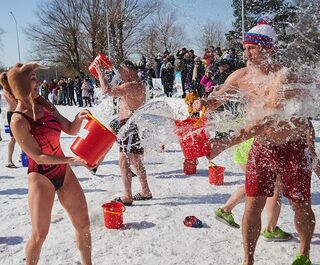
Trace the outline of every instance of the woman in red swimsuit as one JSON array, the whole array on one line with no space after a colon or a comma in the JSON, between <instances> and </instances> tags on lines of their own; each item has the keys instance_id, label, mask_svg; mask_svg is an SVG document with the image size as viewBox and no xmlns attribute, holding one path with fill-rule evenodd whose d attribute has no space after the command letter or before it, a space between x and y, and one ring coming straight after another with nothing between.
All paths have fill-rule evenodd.
<instances>
[{"instance_id":1,"label":"woman in red swimsuit","mask_svg":"<svg viewBox=\"0 0 320 265\"><path fill-rule=\"evenodd\" d=\"M81 254L82 264L91 265L91 245L90 224L86 200L82 189L69 164L80 164L85 165L84 161L78 157L65 157L60 145L60 135L61 131L74 136L79 130L83 119L85 119L88 112L84 110L79 112L72 122L63 117L54 106L50 104L40 97L37 92L38 82L34 71L40 66L34 63L28 63L26 64L17 64L6 73L2 73L1 78L3 85L10 87L14 96L19 101L11 120L11 126L13 134L17 142L29 157L28 178L28 197L32 228L32 234L26 245L26 265L37 264L39 259L41 248L49 230L52 209L56 191L60 202L67 212L75 229L77 244Z\"/></svg>"}]
</instances>

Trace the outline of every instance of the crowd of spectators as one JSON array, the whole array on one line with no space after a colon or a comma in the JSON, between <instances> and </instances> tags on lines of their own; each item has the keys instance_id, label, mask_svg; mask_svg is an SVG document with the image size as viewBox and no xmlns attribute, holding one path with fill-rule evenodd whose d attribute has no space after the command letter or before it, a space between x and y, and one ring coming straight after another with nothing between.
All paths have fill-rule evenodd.
<instances>
[{"instance_id":1,"label":"crowd of spectators","mask_svg":"<svg viewBox=\"0 0 320 265\"><path fill-rule=\"evenodd\" d=\"M200 98L208 96L213 91L215 87L223 83L228 76L235 70L245 66L244 62L240 58L242 57L237 55L234 48L229 48L229 49L211 46L210 48L206 49L202 57L195 55L194 50L183 48L174 54L166 50L163 54L158 53L154 60L147 61L143 55L137 65L140 78L150 86L152 86L152 78L161 78L161 82L163 86L165 95L169 97L173 96L176 72L181 72L181 80L183 93L181 97L185 98L188 91L195 90Z\"/></svg>"},{"instance_id":2,"label":"crowd of spectators","mask_svg":"<svg viewBox=\"0 0 320 265\"><path fill-rule=\"evenodd\" d=\"M53 79L48 82L45 79L39 87L40 93L45 99L49 101L55 105L70 105L68 106L76 105L80 107L92 107L92 102L94 102L94 90L95 88L93 80L88 76L81 77L77 76L74 79L65 77L61 77L60 79Z\"/></svg>"},{"instance_id":3,"label":"crowd of spectators","mask_svg":"<svg viewBox=\"0 0 320 265\"><path fill-rule=\"evenodd\" d=\"M183 48L175 53L171 53L166 49L163 54L158 53L156 58L147 60L143 55L137 64L137 68L139 77L151 91L153 88L153 78L160 78L163 88L165 96L172 97L175 91L176 73L179 72L179 77L181 77L182 95L188 105L191 105L195 99L208 97L214 90L219 89L219 85L223 84L227 77L235 70L245 66L242 56L237 55L234 48L228 48L212 47L205 49L203 56L196 56L194 50ZM62 77L58 79L53 79L48 82L44 80L40 87L40 94L46 99L56 105L76 105L80 107L91 107L94 100L94 91L95 89L94 80L85 75L73 77ZM188 92L191 95L187 96Z\"/></svg>"}]
</instances>

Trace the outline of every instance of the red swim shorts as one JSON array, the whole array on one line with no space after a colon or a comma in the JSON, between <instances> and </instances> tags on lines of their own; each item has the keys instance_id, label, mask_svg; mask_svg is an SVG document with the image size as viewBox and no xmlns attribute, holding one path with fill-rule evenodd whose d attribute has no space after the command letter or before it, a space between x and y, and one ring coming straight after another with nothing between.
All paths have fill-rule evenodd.
<instances>
[{"instance_id":1,"label":"red swim shorts","mask_svg":"<svg viewBox=\"0 0 320 265\"><path fill-rule=\"evenodd\" d=\"M246 195L250 197L265 196L272 197L277 176L280 176L283 186L283 195L290 199L294 202L301 203L310 199L311 173L312 175L306 140L304 139L299 139L280 146L264 145L254 142L249 153L245 181Z\"/></svg>"}]
</instances>

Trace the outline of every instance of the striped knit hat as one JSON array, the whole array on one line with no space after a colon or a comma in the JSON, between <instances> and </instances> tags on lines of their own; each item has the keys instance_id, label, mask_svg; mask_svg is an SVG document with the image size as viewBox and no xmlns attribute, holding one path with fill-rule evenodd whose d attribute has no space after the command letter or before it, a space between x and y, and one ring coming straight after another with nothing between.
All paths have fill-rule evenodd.
<instances>
[{"instance_id":1,"label":"striped knit hat","mask_svg":"<svg viewBox=\"0 0 320 265\"><path fill-rule=\"evenodd\" d=\"M273 26L272 25L272 21L270 18L266 17L260 17L258 20L257 25L255 26L246 33L245 32L244 39L244 44L249 44L258 45L264 48L274 48L276 40L276 32Z\"/></svg>"}]
</instances>

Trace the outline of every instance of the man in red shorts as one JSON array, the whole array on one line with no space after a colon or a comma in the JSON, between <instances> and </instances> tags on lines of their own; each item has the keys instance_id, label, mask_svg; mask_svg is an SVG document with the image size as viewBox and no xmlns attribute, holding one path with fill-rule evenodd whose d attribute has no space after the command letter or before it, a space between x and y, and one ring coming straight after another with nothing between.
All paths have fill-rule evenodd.
<instances>
[{"instance_id":1,"label":"man in red shorts","mask_svg":"<svg viewBox=\"0 0 320 265\"><path fill-rule=\"evenodd\" d=\"M310 163L306 154L308 149L306 132L310 130L310 124L307 119L296 117L290 117L290 119L277 119L275 113L283 114L283 108L289 98L301 96L301 91L288 90L284 89L297 82L296 78L286 69L277 64L272 58L276 35L270 21L262 20L245 35L244 45L245 53L248 63L246 67L238 70L229 76L219 91L206 101L202 100L195 102L193 106L195 111L200 110L205 105L208 111L213 110L222 105L221 97L216 99L217 94L223 95L227 92L237 90L246 95L247 105L247 113L254 112L257 119L245 128L234 134L230 139L212 140L213 149L207 159L212 159L226 149L247 139L256 137L249 155L246 173L245 187L247 196L242 224L242 229L244 252L244 265L254 265L254 254L257 241L261 231L261 214L267 198L273 195L274 186L276 178L280 175L283 186L283 193L290 201L295 214L294 218L295 224L300 240L300 250L292 265L312 265L309 257L310 245L315 225L315 217L311 208L310 193L310 183L311 176Z\"/></svg>"}]
</instances>

